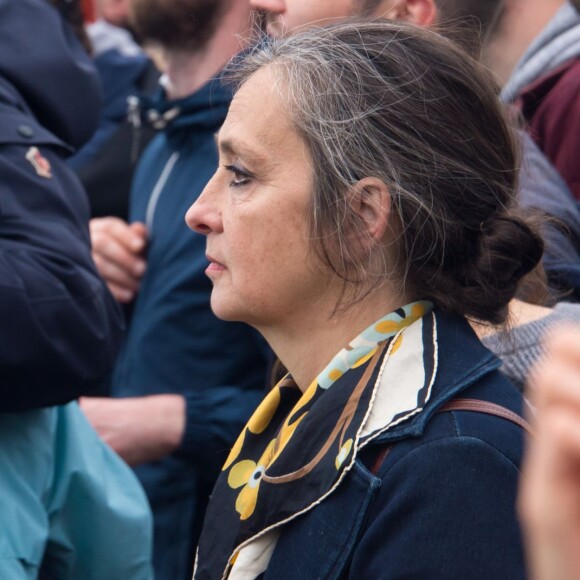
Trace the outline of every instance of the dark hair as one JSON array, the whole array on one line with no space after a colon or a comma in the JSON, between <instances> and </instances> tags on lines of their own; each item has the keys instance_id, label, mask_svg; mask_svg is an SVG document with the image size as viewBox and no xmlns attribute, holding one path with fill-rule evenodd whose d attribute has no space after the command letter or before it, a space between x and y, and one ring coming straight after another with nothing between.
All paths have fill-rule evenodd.
<instances>
[{"instance_id":1,"label":"dark hair","mask_svg":"<svg viewBox=\"0 0 580 580\"><path fill-rule=\"evenodd\" d=\"M81 2L80 0L49 0L50 3L58 10L65 21L67 21L72 28L76 36L84 47L88 54L92 54L92 46L89 38L85 30L83 12Z\"/></svg>"},{"instance_id":2,"label":"dark hair","mask_svg":"<svg viewBox=\"0 0 580 580\"><path fill-rule=\"evenodd\" d=\"M520 279L539 262L544 247L541 239L531 227L514 212L518 154L490 75L452 42L428 30L397 22L359 20L307 31L260 45L232 67L233 80L241 84L260 68L268 65L279 80L275 87L294 124L309 149L313 165L314 188L310 218L313 246L322 260L344 279L343 299L360 300L376 289L386 277L399 281L403 289L416 298L429 298L443 310L494 323L503 322ZM389 189L400 232L395 253L402 258L393 270L370 271L367 245L357 243L364 228L349 202L349 192L360 179L371 176L382 180Z\"/></svg>"},{"instance_id":3,"label":"dark hair","mask_svg":"<svg viewBox=\"0 0 580 580\"><path fill-rule=\"evenodd\" d=\"M141 42L158 44L167 49L194 52L203 48L215 33L221 17L228 4L228 0L132 0L130 15L130 23Z\"/></svg>"}]
</instances>

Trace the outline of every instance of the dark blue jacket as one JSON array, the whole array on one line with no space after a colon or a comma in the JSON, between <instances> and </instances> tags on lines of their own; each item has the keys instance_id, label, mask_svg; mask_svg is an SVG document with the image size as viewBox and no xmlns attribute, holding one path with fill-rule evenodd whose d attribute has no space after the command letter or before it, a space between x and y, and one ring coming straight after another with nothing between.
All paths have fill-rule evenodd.
<instances>
[{"instance_id":1,"label":"dark blue jacket","mask_svg":"<svg viewBox=\"0 0 580 580\"><path fill-rule=\"evenodd\" d=\"M44 0L0 0L0 386L0 411L13 411L65 403L83 394L89 394L111 368L121 336L122 326L118 308L96 271L91 258L88 228L88 204L82 186L64 161L73 149L87 140L95 129L99 114L100 92L97 76L82 47L55 9Z\"/></svg>"},{"instance_id":2,"label":"dark blue jacket","mask_svg":"<svg viewBox=\"0 0 580 580\"><path fill-rule=\"evenodd\" d=\"M297 578L371 580L382 579L457 580L524 579L526 571L515 507L522 449L522 429L508 420L480 413L461 411L437 413L437 409L456 395L494 402L521 414L522 397L497 370L500 363L479 341L465 321L437 313L438 366L431 399L420 413L386 431L362 452L348 476L331 495L304 515L284 526L264 578L268 580L292 580ZM370 468L381 450L396 441L375 476Z\"/></svg>"},{"instance_id":3,"label":"dark blue jacket","mask_svg":"<svg viewBox=\"0 0 580 580\"><path fill-rule=\"evenodd\" d=\"M154 101L144 100L142 113L145 120L165 128L152 141L139 162L132 190L130 219L147 222L150 238L147 253L147 268L133 309L130 327L113 376L112 395L119 397L164 393L181 393L187 401L187 420L185 433L180 449L164 460L140 466L135 470L146 490L153 509L155 521L155 568L157 580L190 580L195 547L207 499L220 468L234 440L261 398L265 383L266 349L260 336L247 325L220 321L210 310L211 281L206 277L205 237L187 229L184 219L186 211L199 195L217 168L218 160L214 136L225 118L232 95L216 79L191 96L178 101L167 102L161 94ZM170 122L162 120L167 111Z\"/></svg>"}]
</instances>

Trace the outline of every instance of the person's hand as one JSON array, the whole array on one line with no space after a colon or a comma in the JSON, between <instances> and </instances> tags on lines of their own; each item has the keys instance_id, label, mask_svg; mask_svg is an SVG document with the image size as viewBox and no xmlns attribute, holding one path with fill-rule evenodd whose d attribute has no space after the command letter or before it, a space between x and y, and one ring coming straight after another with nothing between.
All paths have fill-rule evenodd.
<instances>
[{"instance_id":1,"label":"person's hand","mask_svg":"<svg viewBox=\"0 0 580 580\"><path fill-rule=\"evenodd\" d=\"M146 262L143 256L147 243L147 230L145 224L138 222L128 224L119 218L111 217L95 218L90 221L90 229L93 258L99 272L107 284L111 292L118 302L127 303L133 300L139 288L140 281L146 269Z\"/></svg>"},{"instance_id":2,"label":"person's hand","mask_svg":"<svg viewBox=\"0 0 580 580\"><path fill-rule=\"evenodd\" d=\"M538 580L568 580L580 578L580 331L569 328L560 328L552 334L546 344L549 355L537 366L530 382L530 399L537 412L533 421L535 436L530 439L522 475L519 502L519 511L523 525L530 565L531 578Z\"/></svg>"},{"instance_id":3,"label":"person's hand","mask_svg":"<svg viewBox=\"0 0 580 580\"><path fill-rule=\"evenodd\" d=\"M180 444L184 433L186 416L186 401L181 395L168 394L129 398L97 398L85 397L80 399L80 405L88 419L104 441L118 453L128 464L133 465L160 459L174 451Z\"/></svg>"}]
</instances>

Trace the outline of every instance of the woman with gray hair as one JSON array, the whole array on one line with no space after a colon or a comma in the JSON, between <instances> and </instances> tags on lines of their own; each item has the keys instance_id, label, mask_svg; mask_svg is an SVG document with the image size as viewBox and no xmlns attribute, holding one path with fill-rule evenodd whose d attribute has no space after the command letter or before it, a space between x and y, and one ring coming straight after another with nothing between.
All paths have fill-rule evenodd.
<instances>
[{"instance_id":1,"label":"woman with gray hair","mask_svg":"<svg viewBox=\"0 0 580 580\"><path fill-rule=\"evenodd\" d=\"M256 48L231 67L238 89L218 138L221 166L185 218L191 228L207 237L208 275L213 283L211 305L218 318L248 322L262 333L289 372L264 400L242 432L224 466L208 507L195 573L196 579L373 578L485 579L525 577L519 529L514 509L522 447L521 395L498 373L499 361L480 344L466 319L502 324L520 279L540 261L543 244L534 231L513 212L517 154L490 79L478 64L437 34L398 23L376 21L348 23L306 32Z\"/></svg>"}]
</instances>

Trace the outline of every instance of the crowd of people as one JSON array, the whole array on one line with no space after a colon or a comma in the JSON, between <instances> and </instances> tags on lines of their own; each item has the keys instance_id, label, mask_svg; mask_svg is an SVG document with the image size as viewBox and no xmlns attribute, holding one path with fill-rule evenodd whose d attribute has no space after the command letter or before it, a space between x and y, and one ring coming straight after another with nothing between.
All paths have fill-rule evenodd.
<instances>
[{"instance_id":1,"label":"crowd of people","mask_svg":"<svg viewBox=\"0 0 580 580\"><path fill-rule=\"evenodd\" d=\"M0 439L0 579L191 580L440 578L565 580L580 577L580 331L580 154L580 2L576 0L0 0L0 312Z\"/></svg>"}]
</instances>

